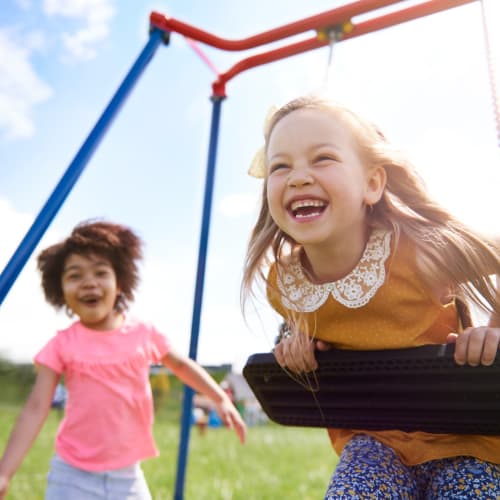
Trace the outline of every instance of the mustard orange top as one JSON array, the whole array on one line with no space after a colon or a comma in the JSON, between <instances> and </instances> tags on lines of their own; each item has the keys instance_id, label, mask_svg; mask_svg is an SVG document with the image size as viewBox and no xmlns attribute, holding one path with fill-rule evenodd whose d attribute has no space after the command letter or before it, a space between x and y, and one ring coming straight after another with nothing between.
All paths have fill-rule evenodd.
<instances>
[{"instance_id":1,"label":"mustard orange top","mask_svg":"<svg viewBox=\"0 0 500 500\"><path fill-rule=\"evenodd\" d=\"M355 269L342 279L331 283L315 284L308 280L298 258L294 258L286 267L273 264L269 272L267 293L271 304L278 313L288 320L298 313L303 315L310 335L331 343L334 348L360 350L395 349L445 343L448 332L459 332L458 314L454 300L444 305L428 289L417 273L415 248L409 239L401 235L396 249L390 231L373 230L362 257ZM394 449L408 466L435 459L464 455L472 456L495 463L500 463L500 436L457 435L394 431L372 431L341 429L328 429L329 435L336 453L340 454L345 444L357 433L368 434Z\"/></svg>"}]
</instances>

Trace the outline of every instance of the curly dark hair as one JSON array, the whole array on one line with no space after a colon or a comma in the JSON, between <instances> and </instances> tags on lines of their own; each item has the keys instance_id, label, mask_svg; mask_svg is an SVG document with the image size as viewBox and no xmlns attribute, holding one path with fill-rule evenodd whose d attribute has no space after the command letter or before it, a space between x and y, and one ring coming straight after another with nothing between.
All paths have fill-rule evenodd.
<instances>
[{"instance_id":1,"label":"curly dark hair","mask_svg":"<svg viewBox=\"0 0 500 500\"><path fill-rule=\"evenodd\" d=\"M109 260L114 270L121 293L117 298L114 309L121 312L127 309L129 302L133 301L135 290L139 282L139 277L137 263L142 257L142 241L131 229L125 226L104 221L85 221L76 226L69 237L57 244L51 246L41 252L37 261L42 281L42 287L47 301L57 309L62 308L65 304L62 286L62 277L65 263L70 254L87 255L99 255Z\"/></svg>"}]
</instances>

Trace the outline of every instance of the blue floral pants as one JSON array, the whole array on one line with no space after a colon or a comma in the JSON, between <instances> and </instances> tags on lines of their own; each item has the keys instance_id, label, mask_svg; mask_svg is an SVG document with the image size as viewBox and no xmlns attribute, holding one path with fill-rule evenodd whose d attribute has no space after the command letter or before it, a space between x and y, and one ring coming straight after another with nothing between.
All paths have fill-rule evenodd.
<instances>
[{"instance_id":1,"label":"blue floral pants","mask_svg":"<svg viewBox=\"0 0 500 500\"><path fill-rule=\"evenodd\" d=\"M500 500L500 466L471 457L465 456L436 460L413 466L405 466L393 450L369 436L363 434L354 436L345 447L329 484L325 500L391 499L396 500L437 500L442 499L465 500Z\"/></svg>"}]
</instances>

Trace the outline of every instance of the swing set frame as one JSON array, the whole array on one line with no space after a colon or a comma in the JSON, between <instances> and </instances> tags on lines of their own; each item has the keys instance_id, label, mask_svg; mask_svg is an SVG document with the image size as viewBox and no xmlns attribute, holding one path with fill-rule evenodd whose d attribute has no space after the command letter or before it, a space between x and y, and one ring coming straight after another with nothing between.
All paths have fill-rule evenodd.
<instances>
[{"instance_id":1,"label":"swing set frame","mask_svg":"<svg viewBox=\"0 0 500 500\"><path fill-rule=\"evenodd\" d=\"M0 275L0 306L40 240L82 173L96 149L143 72L161 44L168 45L172 33L182 34L216 74L212 87L211 100L213 104L203 204L190 340L189 356L196 360L203 293L217 149L222 102L226 97L226 84L241 73L253 68L335 43L347 40L429 15L482 0L428 0L410 7L395 9L385 14L378 15L377 10L401 5L405 0L358 0L331 10L242 39L225 39L174 18L155 12L150 13L150 35L148 41L108 104L100 117L37 216L16 250ZM257 48L296 35L300 35L311 30L315 32L314 36L244 58L220 74L196 44L200 43L226 51L239 51ZM174 499L181 500L184 496L184 487L192 407L193 391L185 386ZM354 17L372 14L372 18L356 23Z\"/></svg>"}]
</instances>

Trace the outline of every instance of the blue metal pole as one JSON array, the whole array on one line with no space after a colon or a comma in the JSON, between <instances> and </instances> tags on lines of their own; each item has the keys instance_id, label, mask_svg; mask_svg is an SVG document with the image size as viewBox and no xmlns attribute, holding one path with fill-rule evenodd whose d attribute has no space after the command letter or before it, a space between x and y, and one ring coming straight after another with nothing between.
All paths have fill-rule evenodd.
<instances>
[{"instance_id":1,"label":"blue metal pole","mask_svg":"<svg viewBox=\"0 0 500 500\"><path fill-rule=\"evenodd\" d=\"M152 29L149 40L101 116L62 177L3 271L0 277L0 304L1 304L41 238L67 197L115 117L154 54L156 50L165 37L165 32L157 29Z\"/></svg>"},{"instance_id":2,"label":"blue metal pole","mask_svg":"<svg viewBox=\"0 0 500 500\"><path fill-rule=\"evenodd\" d=\"M203 209L198 258L198 263L194 299L189 355L191 359L196 359L200 324L207 252L215 171L217 146L220 120L221 106L223 97L217 96L212 96L213 107L206 177ZM174 500L184 500L184 488L191 422L193 390L185 385L182 412L180 439Z\"/></svg>"}]
</instances>

